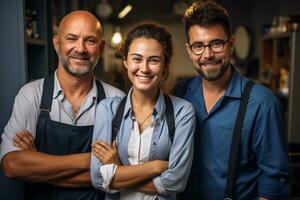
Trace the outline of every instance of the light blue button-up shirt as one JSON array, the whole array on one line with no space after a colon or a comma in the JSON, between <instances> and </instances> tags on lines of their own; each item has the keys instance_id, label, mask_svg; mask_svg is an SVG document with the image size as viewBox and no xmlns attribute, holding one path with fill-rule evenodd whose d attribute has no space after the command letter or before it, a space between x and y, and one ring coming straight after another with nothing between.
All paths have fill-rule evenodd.
<instances>
[{"instance_id":1,"label":"light blue button-up shirt","mask_svg":"<svg viewBox=\"0 0 300 200\"><path fill-rule=\"evenodd\" d=\"M170 141L169 135L165 112L165 104L163 92L161 90L155 106L153 115L154 119L154 128L150 150L149 161L156 160L169 160L169 168L159 176L154 178L153 181L155 186L159 192L158 199L176 199L176 193L180 192L184 190L192 163L193 153L193 141L195 125L195 115L193 106L188 102L182 99L172 96L171 99L174 108L175 130L173 142ZM97 139L104 141L110 144L112 143L112 121L118 106L122 98L117 97L115 98L109 98L100 102L97 109L93 137L93 143ZM128 143L133 126L132 113L132 107L130 99L131 93L130 90L126 103L122 122L116 140L120 159L123 165L129 165L128 156ZM105 190L103 183L103 178L99 169L104 165L92 154L91 163L91 179L94 187L98 189ZM118 199L118 194L111 194L107 193L106 199Z\"/></svg>"}]
</instances>

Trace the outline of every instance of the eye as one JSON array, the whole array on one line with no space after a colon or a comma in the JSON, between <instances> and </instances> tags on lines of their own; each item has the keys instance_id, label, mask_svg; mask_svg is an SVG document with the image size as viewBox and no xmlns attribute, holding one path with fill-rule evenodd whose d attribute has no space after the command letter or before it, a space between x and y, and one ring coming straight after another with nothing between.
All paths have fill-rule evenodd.
<instances>
[{"instance_id":1,"label":"eye","mask_svg":"<svg viewBox=\"0 0 300 200\"><path fill-rule=\"evenodd\" d=\"M200 50L198 49L203 49L204 47L205 46L201 43L194 43L193 45L192 43L192 48L195 49Z\"/></svg>"},{"instance_id":2,"label":"eye","mask_svg":"<svg viewBox=\"0 0 300 200\"><path fill-rule=\"evenodd\" d=\"M133 57L132 60L136 63L140 63L142 60L142 58L138 57Z\"/></svg>"},{"instance_id":3,"label":"eye","mask_svg":"<svg viewBox=\"0 0 300 200\"><path fill-rule=\"evenodd\" d=\"M76 38L74 37L67 37L66 40L69 41L76 41Z\"/></svg>"},{"instance_id":4,"label":"eye","mask_svg":"<svg viewBox=\"0 0 300 200\"><path fill-rule=\"evenodd\" d=\"M87 43L92 45L93 43L94 45L96 43L96 39L92 38L90 38L86 40Z\"/></svg>"},{"instance_id":5,"label":"eye","mask_svg":"<svg viewBox=\"0 0 300 200\"><path fill-rule=\"evenodd\" d=\"M160 63L160 59L158 58L151 58L150 60L149 58L149 62L148 60L149 64L154 65L156 65Z\"/></svg>"},{"instance_id":6,"label":"eye","mask_svg":"<svg viewBox=\"0 0 300 200\"><path fill-rule=\"evenodd\" d=\"M222 41L215 41L213 42L209 45L213 48L219 48L223 46L224 42Z\"/></svg>"}]
</instances>

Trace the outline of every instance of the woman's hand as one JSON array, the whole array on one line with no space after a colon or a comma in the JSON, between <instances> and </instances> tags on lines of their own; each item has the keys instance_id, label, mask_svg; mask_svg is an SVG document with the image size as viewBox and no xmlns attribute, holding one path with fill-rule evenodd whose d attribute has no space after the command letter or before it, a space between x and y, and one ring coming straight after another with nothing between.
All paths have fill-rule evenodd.
<instances>
[{"instance_id":1,"label":"woman's hand","mask_svg":"<svg viewBox=\"0 0 300 200\"><path fill-rule=\"evenodd\" d=\"M26 131L17 132L13 139L13 145L16 147L20 148L22 150L37 151L35 144L34 139L32 135L29 131L25 130Z\"/></svg>"},{"instance_id":2,"label":"woman's hand","mask_svg":"<svg viewBox=\"0 0 300 200\"><path fill-rule=\"evenodd\" d=\"M118 152L117 148L116 141L113 142L112 146L100 140L96 140L96 141L92 146L92 150L94 155L104 164L113 164L111 163L118 165L118 166L121 165L120 158L119 160Z\"/></svg>"}]
</instances>

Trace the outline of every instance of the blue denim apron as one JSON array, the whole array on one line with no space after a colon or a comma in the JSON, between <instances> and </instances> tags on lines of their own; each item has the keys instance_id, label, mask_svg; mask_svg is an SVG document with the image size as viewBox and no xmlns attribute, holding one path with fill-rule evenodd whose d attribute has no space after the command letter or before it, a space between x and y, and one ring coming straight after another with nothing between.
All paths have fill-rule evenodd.
<instances>
[{"instance_id":1,"label":"blue denim apron","mask_svg":"<svg viewBox=\"0 0 300 200\"><path fill-rule=\"evenodd\" d=\"M52 74L44 80L42 100L40 106L41 112L38 119L36 133L36 138L35 140L37 151L53 155L67 155L71 154L91 152L91 145L93 130L93 126L75 126L54 121L51 120L49 113L51 109L52 103L54 83L54 74ZM104 193L91 187L73 188L67 188L59 187L44 183L26 183L25 188L25 199L32 200L99 200L104 199ZM105 93L102 84L96 80L98 93L97 103L105 97Z\"/></svg>"}]
</instances>

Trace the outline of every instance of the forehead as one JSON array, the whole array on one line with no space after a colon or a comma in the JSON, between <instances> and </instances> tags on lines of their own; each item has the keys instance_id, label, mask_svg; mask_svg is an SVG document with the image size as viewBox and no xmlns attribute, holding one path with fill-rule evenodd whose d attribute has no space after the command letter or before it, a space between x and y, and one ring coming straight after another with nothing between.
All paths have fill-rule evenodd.
<instances>
[{"instance_id":1,"label":"forehead","mask_svg":"<svg viewBox=\"0 0 300 200\"><path fill-rule=\"evenodd\" d=\"M147 55L145 54L150 54L159 55L163 53L163 46L156 40L151 38L147 38L141 37L142 38L137 38L133 40L129 48L129 54L132 53L137 53Z\"/></svg>"},{"instance_id":2,"label":"forehead","mask_svg":"<svg viewBox=\"0 0 300 200\"><path fill-rule=\"evenodd\" d=\"M225 40L227 36L226 35L224 28L220 25L204 26L194 25L189 29L189 33L190 43L192 43L196 41L205 42L209 42L216 39L220 39Z\"/></svg>"},{"instance_id":3,"label":"forehead","mask_svg":"<svg viewBox=\"0 0 300 200\"><path fill-rule=\"evenodd\" d=\"M59 32L60 30L60 34L64 35L69 34L73 34L78 35L83 34L87 36L90 36L101 37L101 35L100 28L101 30L100 23L97 21L92 19L81 17L76 17L78 18L73 17L68 19L62 23Z\"/></svg>"}]
</instances>

